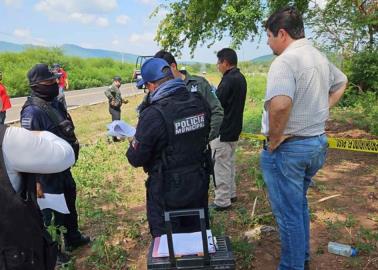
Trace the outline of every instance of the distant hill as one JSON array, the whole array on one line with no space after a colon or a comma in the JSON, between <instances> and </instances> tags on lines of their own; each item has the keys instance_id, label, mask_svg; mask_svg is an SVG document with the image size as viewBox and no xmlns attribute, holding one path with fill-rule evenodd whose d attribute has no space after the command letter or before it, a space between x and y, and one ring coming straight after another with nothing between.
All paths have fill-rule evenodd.
<instances>
[{"instance_id":1,"label":"distant hill","mask_svg":"<svg viewBox=\"0 0 378 270\"><path fill-rule=\"evenodd\" d=\"M115 51L106 50L98 49L90 49L71 44L65 44L60 47L63 51L65 55L71 56L75 56L83 58L110 58L117 61L122 61L128 62L135 63L137 55L126 53ZM8 42L0 41L0 52L21 52L28 48L33 47L37 47L30 44L17 44Z\"/></svg>"},{"instance_id":2,"label":"distant hill","mask_svg":"<svg viewBox=\"0 0 378 270\"><path fill-rule=\"evenodd\" d=\"M251 60L254 63L260 63L271 62L274 58L276 56L272 55L266 55L262 56L255 58Z\"/></svg>"},{"instance_id":3,"label":"distant hill","mask_svg":"<svg viewBox=\"0 0 378 270\"><path fill-rule=\"evenodd\" d=\"M24 50L28 46L26 45L22 45L8 42L0 41L0 52L20 52Z\"/></svg>"},{"instance_id":4,"label":"distant hill","mask_svg":"<svg viewBox=\"0 0 378 270\"><path fill-rule=\"evenodd\" d=\"M136 61L137 55L115 51L106 50L100 49L89 49L81 47L76 45L70 44L64 44L61 48L66 55L82 57L83 58L110 58L115 60L122 61L122 57L124 62L132 62L134 63Z\"/></svg>"}]
</instances>

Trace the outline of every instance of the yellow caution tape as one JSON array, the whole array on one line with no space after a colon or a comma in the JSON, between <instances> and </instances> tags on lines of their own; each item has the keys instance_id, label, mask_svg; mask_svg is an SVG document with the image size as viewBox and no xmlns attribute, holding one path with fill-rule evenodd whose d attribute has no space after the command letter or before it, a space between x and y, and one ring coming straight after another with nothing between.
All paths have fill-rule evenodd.
<instances>
[{"instance_id":1,"label":"yellow caution tape","mask_svg":"<svg viewBox=\"0 0 378 270\"><path fill-rule=\"evenodd\" d=\"M337 138L330 137L328 138L329 148L346 150L363 152L378 153L378 140L353 139L349 139Z\"/></svg>"},{"instance_id":2,"label":"yellow caution tape","mask_svg":"<svg viewBox=\"0 0 378 270\"><path fill-rule=\"evenodd\" d=\"M348 150L353 151L363 152L378 153L378 140L355 139L337 138L332 137L328 137L329 148L336 149ZM242 133L241 138L253 140L257 140L262 141L266 139L266 137L265 136L260 134Z\"/></svg>"},{"instance_id":3,"label":"yellow caution tape","mask_svg":"<svg viewBox=\"0 0 378 270\"><path fill-rule=\"evenodd\" d=\"M245 139L256 140L264 141L267 138L264 135L258 134L245 133L241 133L240 137Z\"/></svg>"}]
</instances>

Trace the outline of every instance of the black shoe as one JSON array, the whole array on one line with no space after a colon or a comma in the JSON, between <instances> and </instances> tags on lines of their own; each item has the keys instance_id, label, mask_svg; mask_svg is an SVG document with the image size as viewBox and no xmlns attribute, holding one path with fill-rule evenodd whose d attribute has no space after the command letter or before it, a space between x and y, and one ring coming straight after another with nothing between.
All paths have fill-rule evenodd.
<instances>
[{"instance_id":1,"label":"black shoe","mask_svg":"<svg viewBox=\"0 0 378 270\"><path fill-rule=\"evenodd\" d=\"M68 263L71 259L71 257L66 253L59 251L58 250L57 257L56 266L62 266Z\"/></svg>"},{"instance_id":2,"label":"black shoe","mask_svg":"<svg viewBox=\"0 0 378 270\"><path fill-rule=\"evenodd\" d=\"M234 197L230 199L231 201L231 203L236 203L237 201L237 197Z\"/></svg>"},{"instance_id":3,"label":"black shoe","mask_svg":"<svg viewBox=\"0 0 378 270\"><path fill-rule=\"evenodd\" d=\"M213 203L209 205L209 209L212 209L216 211L223 211L227 210L231 208L231 205L224 207L219 206L214 203Z\"/></svg>"},{"instance_id":4,"label":"black shoe","mask_svg":"<svg viewBox=\"0 0 378 270\"><path fill-rule=\"evenodd\" d=\"M305 261L304 268L304 270L310 270L310 262L309 261Z\"/></svg>"},{"instance_id":5,"label":"black shoe","mask_svg":"<svg viewBox=\"0 0 378 270\"><path fill-rule=\"evenodd\" d=\"M72 241L67 241L65 247L66 250L71 252L72 251L77 248L86 245L90 243L90 241L91 241L89 236L85 236L84 234L81 234L80 238L77 239Z\"/></svg>"}]
</instances>

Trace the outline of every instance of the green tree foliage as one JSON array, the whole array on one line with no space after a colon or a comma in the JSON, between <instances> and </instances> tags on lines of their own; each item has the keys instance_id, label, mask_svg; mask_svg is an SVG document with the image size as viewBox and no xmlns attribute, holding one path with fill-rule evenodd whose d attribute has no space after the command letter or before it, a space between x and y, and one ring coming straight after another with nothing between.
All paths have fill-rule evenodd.
<instances>
[{"instance_id":1,"label":"green tree foliage","mask_svg":"<svg viewBox=\"0 0 378 270\"><path fill-rule=\"evenodd\" d=\"M84 59L76 57L72 57L64 56L62 50L54 48L50 49L42 48L31 48L21 53L0 53L0 68L3 72L3 82L7 89L9 94L13 97L28 95L29 91L27 76L27 72L37 63L45 63L51 66L54 62L62 65L64 69L68 72L69 84L70 89L80 89L107 85L112 83L112 78L116 75L120 75L126 83L131 80L133 68L132 64L125 64L109 59Z\"/></svg>"},{"instance_id":2,"label":"green tree foliage","mask_svg":"<svg viewBox=\"0 0 378 270\"><path fill-rule=\"evenodd\" d=\"M184 46L188 45L192 53L198 45L208 44L208 48L228 34L232 40L231 46L237 48L245 40L251 40L262 34L264 20L274 11L287 5L294 5L305 15L306 22L317 37L321 37L321 44L327 44L331 48L348 52L360 51L368 44L371 48L376 45L378 26L378 10L376 0L328 0L325 7L319 7L316 0L298 0L294 1L282 0L201 0L197 1L185 0L176 0L157 8L153 15L157 15L162 8L167 12L165 17L161 22L157 32L156 39L162 47L171 51L178 55Z\"/></svg>"},{"instance_id":3,"label":"green tree foliage","mask_svg":"<svg viewBox=\"0 0 378 270\"><path fill-rule=\"evenodd\" d=\"M368 47L372 49L377 46L378 34L378 3L374 0L328 0L325 7L320 7L316 4L308 11L306 20L316 38L320 40L321 45L329 51L336 51L341 53L345 58Z\"/></svg>"},{"instance_id":4,"label":"green tree foliage","mask_svg":"<svg viewBox=\"0 0 378 270\"><path fill-rule=\"evenodd\" d=\"M367 49L363 51L355 54L351 57L349 66L348 75L349 80L353 83L351 86L360 92L370 91L374 92L378 95L378 49L373 50Z\"/></svg>"},{"instance_id":5,"label":"green tree foliage","mask_svg":"<svg viewBox=\"0 0 378 270\"><path fill-rule=\"evenodd\" d=\"M158 28L156 39L162 47L178 55L184 46L188 45L192 54L198 45L202 45L206 44L209 47L224 37L224 35L230 36L232 41L231 46L237 48L245 40L253 40L262 33L264 19L274 10L287 5L296 5L300 11L305 12L308 10L309 0L294 0L296 1L282 0L265 1L261 0L201 0L197 1L185 0L176 0L164 5L160 5L151 16L157 16L160 10L165 10L167 13L165 17L161 22Z\"/></svg>"}]
</instances>

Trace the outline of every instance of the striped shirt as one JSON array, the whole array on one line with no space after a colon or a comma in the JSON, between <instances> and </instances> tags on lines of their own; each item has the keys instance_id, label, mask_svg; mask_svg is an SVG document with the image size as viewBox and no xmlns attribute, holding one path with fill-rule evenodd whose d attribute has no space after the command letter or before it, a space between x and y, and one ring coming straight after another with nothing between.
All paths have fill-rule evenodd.
<instances>
[{"instance_id":1,"label":"striped shirt","mask_svg":"<svg viewBox=\"0 0 378 270\"><path fill-rule=\"evenodd\" d=\"M325 123L329 115L329 94L340 88L347 80L346 76L327 59L320 51L313 47L310 41L304 38L295 41L288 46L283 53L274 60L270 68L268 75L264 109L262 121L262 133L268 136L269 128L269 116L266 110L270 100L276 96L287 96L291 98L292 102L292 108L287 125L284 131L284 135L307 136L313 136L322 134L325 130Z\"/></svg>"}]
</instances>

